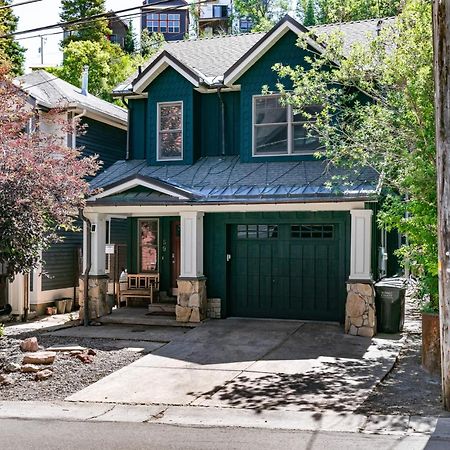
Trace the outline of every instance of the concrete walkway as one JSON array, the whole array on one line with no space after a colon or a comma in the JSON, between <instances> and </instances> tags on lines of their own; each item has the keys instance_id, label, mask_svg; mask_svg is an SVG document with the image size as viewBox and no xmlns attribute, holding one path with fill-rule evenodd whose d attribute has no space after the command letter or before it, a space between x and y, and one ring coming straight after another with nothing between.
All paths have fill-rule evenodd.
<instances>
[{"instance_id":1,"label":"concrete walkway","mask_svg":"<svg viewBox=\"0 0 450 450\"><path fill-rule=\"evenodd\" d=\"M228 319L219 321L211 321L174 339L170 343L68 398L69 401L80 402L123 403L145 405L159 404L185 406L250 409L260 412L269 411L350 414L366 399L370 392L391 369L403 343L397 336L368 339L345 335L341 327L331 324L319 324L290 321Z\"/></svg>"}]
</instances>

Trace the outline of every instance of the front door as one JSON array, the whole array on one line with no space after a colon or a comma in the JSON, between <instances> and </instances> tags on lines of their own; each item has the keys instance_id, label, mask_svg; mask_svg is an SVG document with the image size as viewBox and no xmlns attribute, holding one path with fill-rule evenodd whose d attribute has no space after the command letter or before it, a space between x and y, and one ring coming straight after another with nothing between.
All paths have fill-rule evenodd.
<instances>
[{"instance_id":1,"label":"front door","mask_svg":"<svg viewBox=\"0 0 450 450\"><path fill-rule=\"evenodd\" d=\"M180 221L172 221L171 224L171 283L171 287L172 295L177 295L178 291L177 279L179 278L180 274L180 253L181 255L180 246L180 229L181 231Z\"/></svg>"}]
</instances>

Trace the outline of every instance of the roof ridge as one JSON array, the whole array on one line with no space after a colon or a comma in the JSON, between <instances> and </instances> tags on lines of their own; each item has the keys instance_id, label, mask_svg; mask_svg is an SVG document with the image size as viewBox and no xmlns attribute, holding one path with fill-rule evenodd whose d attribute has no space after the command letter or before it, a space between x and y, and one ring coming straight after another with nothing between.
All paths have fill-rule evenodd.
<instances>
[{"instance_id":1,"label":"roof ridge","mask_svg":"<svg viewBox=\"0 0 450 450\"><path fill-rule=\"evenodd\" d=\"M206 41L211 40L228 38L233 37L240 37L252 35L264 35L268 33L266 32L248 32L246 33L227 34L219 35L207 36L192 38L194 39L184 39L172 41L166 41L165 44L172 45L183 43L189 43L201 41Z\"/></svg>"},{"instance_id":2,"label":"roof ridge","mask_svg":"<svg viewBox=\"0 0 450 450\"><path fill-rule=\"evenodd\" d=\"M394 19L398 16L384 16L386 17L381 17L369 19L365 19L350 21L335 22L331 23L317 25L309 26L308 28L314 29L323 27L332 26L351 24L360 23L365 23L375 21L391 19Z\"/></svg>"}]
</instances>

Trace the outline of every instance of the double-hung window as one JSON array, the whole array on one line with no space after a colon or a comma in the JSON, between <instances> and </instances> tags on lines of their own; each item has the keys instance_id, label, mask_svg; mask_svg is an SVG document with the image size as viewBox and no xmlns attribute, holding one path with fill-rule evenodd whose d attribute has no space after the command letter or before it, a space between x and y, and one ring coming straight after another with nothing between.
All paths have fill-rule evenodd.
<instances>
[{"instance_id":1,"label":"double-hung window","mask_svg":"<svg viewBox=\"0 0 450 450\"><path fill-rule=\"evenodd\" d=\"M181 160L183 157L183 102L168 102L166 103L158 103L158 134L157 138L158 156L158 160Z\"/></svg>"},{"instance_id":2,"label":"double-hung window","mask_svg":"<svg viewBox=\"0 0 450 450\"><path fill-rule=\"evenodd\" d=\"M291 105L283 105L280 103L281 95L262 95L253 97L253 156L272 156L298 154L310 154L319 148L319 142L317 137L312 135L305 127L307 123L315 120L315 117L320 110L320 106L311 106L304 108L305 112L313 117L310 118L300 113L296 113Z\"/></svg>"}]
</instances>

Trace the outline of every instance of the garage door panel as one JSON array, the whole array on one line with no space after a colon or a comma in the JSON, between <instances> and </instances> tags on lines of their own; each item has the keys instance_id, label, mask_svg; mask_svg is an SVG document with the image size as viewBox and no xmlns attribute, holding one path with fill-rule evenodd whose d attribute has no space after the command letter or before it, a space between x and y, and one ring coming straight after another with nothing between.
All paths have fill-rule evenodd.
<instances>
[{"instance_id":1,"label":"garage door panel","mask_svg":"<svg viewBox=\"0 0 450 450\"><path fill-rule=\"evenodd\" d=\"M232 242L231 301L231 314L252 317L262 317L325 320L341 320L345 291L342 266L343 260L339 244L338 225L294 225L287 225L254 226L247 225L247 231L244 238L237 238L236 230L231 230Z\"/></svg>"}]
</instances>

